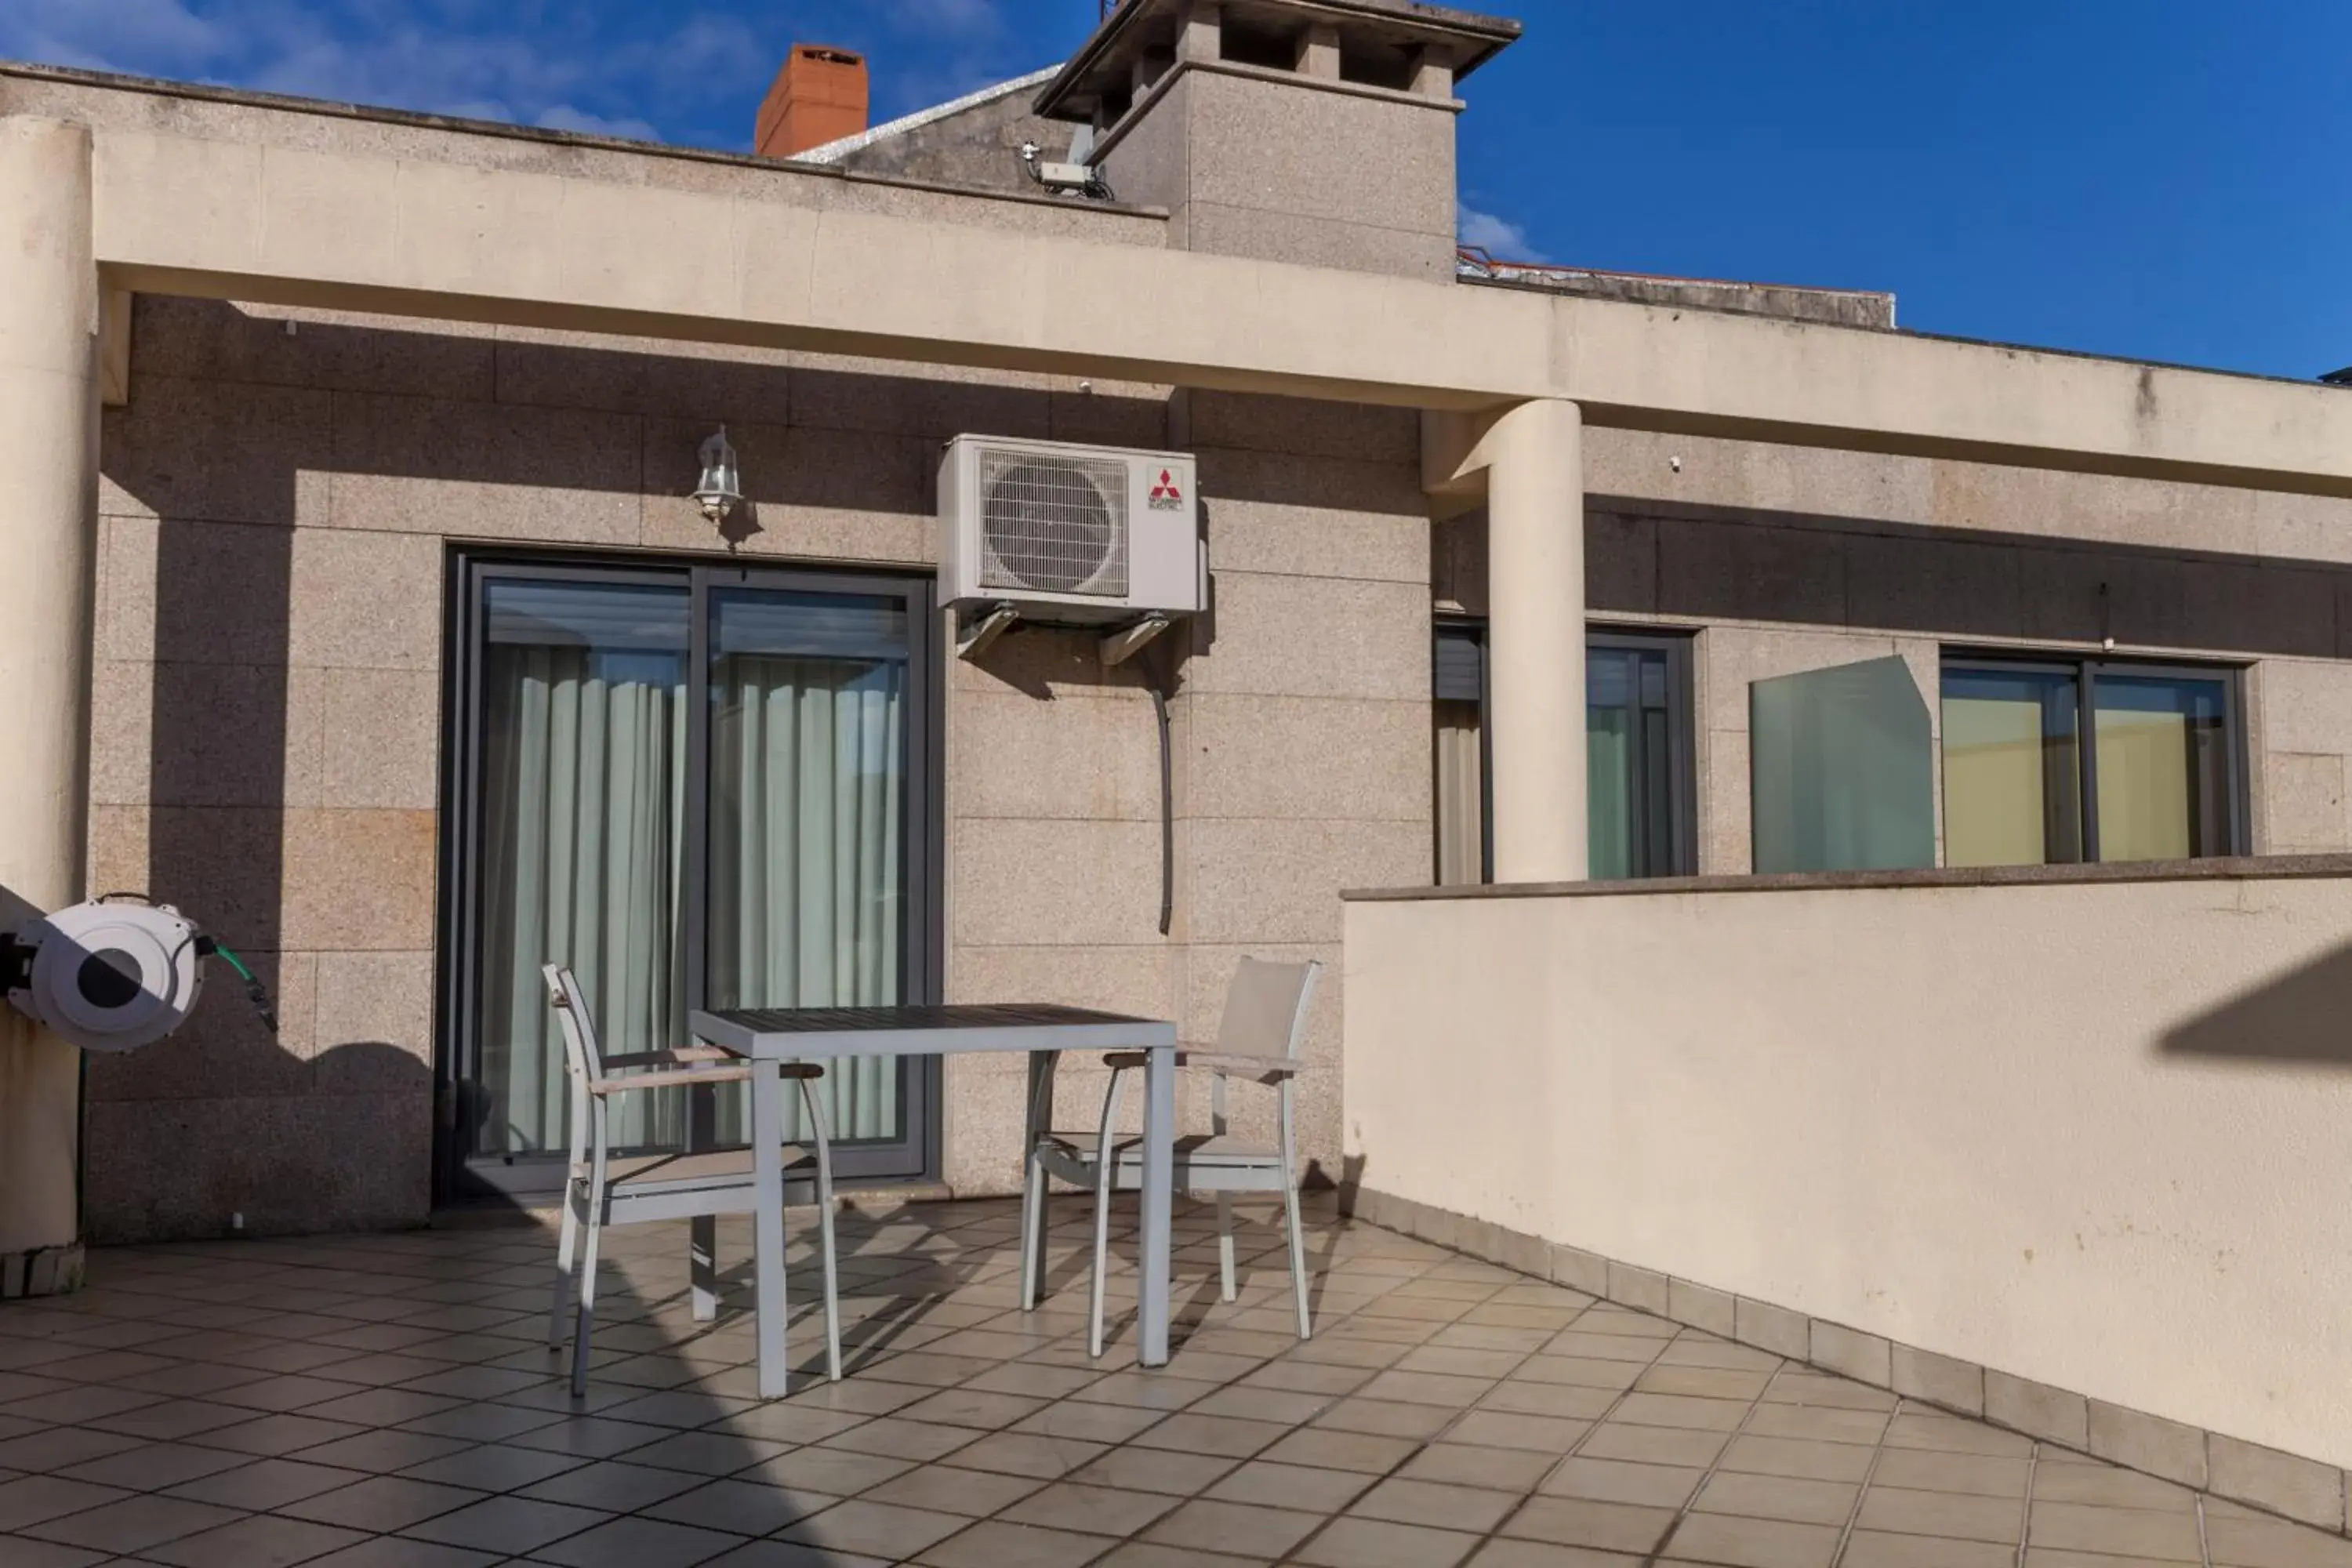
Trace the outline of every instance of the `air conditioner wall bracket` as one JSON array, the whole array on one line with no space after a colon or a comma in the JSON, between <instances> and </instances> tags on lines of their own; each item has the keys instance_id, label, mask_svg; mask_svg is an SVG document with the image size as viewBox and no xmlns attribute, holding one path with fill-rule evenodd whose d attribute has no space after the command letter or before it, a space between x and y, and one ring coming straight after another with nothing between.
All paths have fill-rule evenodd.
<instances>
[{"instance_id":1,"label":"air conditioner wall bracket","mask_svg":"<svg viewBox=\"0 0 2352 1568\"><path fill-rule=\"evenodd\" d=\"M1009 603L1000 603L972 610L959 629L957 652L959 658L975 660L1020 619L1019 610Z\"/></svg>"},{"instance_id":2,"label":"air conditioner wall bracket","mask_svg":"<svg viewBox=\"0 0 2352 1568\"><path fill-rule=\"evenodd\" d=\"M1124 662L1150 643L1171 626L1171 618L1163 615L1151 615L1129 626L1107 635L1101 638L1101 662L1107 668L1115 667Z\"/></svg>"}]
</instances>

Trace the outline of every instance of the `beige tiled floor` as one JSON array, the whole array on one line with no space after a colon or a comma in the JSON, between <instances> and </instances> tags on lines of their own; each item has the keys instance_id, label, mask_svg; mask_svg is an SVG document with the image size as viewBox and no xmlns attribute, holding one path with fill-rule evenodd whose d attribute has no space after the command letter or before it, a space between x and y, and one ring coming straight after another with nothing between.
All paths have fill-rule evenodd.
<instances>
[{"instance_id":1,"label":"beige tiled floor","mask_svg":"<svg viewBox=\"0 0 2352 1568\"><path fill-rule=\"evenodd\" d=\"M463 1568L508 1562L621 1568L912 1563L938 1568L1127 1568L1287 1563L1344 1568L1576 1568L1676 1562L1778 1568L2126 1568L2140 1563L2352 1567L2352 1544L1370 1228L1326 1218L1312 1230L1318 1333L1306 1344L1292 1337L1278 1234L1263 1214L1244 1227L1242 1300L1217 1302L1207 1214L1187 1211L1178 1255L1182 1347L1162 1373L1131 1363L1131 1277L1113 1280L1120 1342L1099 1364L1084 1354L1083 1203L1057 1205L1053 1299L1034 1316L1016 1310L1011 1205L963 1203L851 1216L843 1228L853 1375L765 1405L751 1398L742 1228L721 1230L732 1286L717 1324L695 1325L686 1309L683 1226L613 1232L590 1396L573 1405L541 1338L550 1240L520 1227L102 1251L79 1297L0 1308L0 1568L135 1562L184 1568ZM796 1306L796 1360L815 1348L805 1289Z\"/></svg>"}]
</instances>

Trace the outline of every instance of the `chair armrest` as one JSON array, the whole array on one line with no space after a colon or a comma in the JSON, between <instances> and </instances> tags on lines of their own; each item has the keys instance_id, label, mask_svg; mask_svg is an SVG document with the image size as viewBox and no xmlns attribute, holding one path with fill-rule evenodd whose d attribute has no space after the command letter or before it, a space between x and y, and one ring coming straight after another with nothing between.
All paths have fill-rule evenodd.
<instances>
[{"instance_id":1,"label":"chair armrest","mask_svg":"<svg viewBox=\"0 0 2352 1568\"><path fill-rule=\"evenodd\" d=\"M1308 1064L1302 1061L1247 1055L1210 1052L1197 1052L1180 1055L1180 1064L1206 1068L1223 1073L1271 1081L1297 1074L1307 1069Z\"/></svg>"},{"instance_id":2,"label":"chair armrest","mask_svg":"<svg viewBox=\"0 0 2352 1568\"><path fill-rule=\"evenodd\" d=\"M590 1092L600 1097L623 1092L658 1088L748 1081L753 1074L749 1064L738 1067L677 1068L634 1073L625 1077L597 1079L588 1085Z\"/></svg>"},{"instance_id":3,"label":"chair armrest","mask_svg":"<svg viewBox=\"0 0 2352 1568\"><path fill-rule=\"evenodd\" d=\"M1302 1062L1240 1054L1178 1051L1175 1058L1177 1066L1206 1068L1219 1071L1271 1081L1297 1074L1307 1065ZM1143 1051L1108 1053L1104 1058L1105 1065L1117 1068L1137 1068L1148 1066L1149 1054Z\"/></svg>"},{"instance_id":4,"label":"chair armrest","mask_svg":"<svg viewBox=\"0 0 2352 1568\"><path fill-rule=\"evenodd\" d=\"M604 1056L602 1062L607 1068L682 1065L702 1062L725 1062L736 1059L732 1054L716 1047L693 1046L651 1052Z\"/></svg>"}]
</instances>

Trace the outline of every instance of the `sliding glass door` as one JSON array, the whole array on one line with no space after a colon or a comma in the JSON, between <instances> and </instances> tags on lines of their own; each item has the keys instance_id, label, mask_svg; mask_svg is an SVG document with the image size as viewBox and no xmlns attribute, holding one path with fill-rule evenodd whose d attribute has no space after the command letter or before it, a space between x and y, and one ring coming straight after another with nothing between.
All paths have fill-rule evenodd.
<instances>
[{"instance_id":1,"label":"sliding glass door","mask_svg":"<svg viewBox=\"0 0 2352 1568\"><path fill-rule=\"evenodd\" d=\"M864 1006L903 1001L908 712L908 612L904 599L726 589L711 595L709 673L710 748L706 1005L716 1007ZM894 1143L906 1136L900 1063L868 1059L839 1063L821 1084L835 1137ZM741 1093L730 1090L719 1100L717 1135L732 1143L748 1135ZM786 1137L799 1137L797 1100L788 1114Z\"/></svg>"},{"instance_id":2,"label":"sliding glass door","mask_svg":"<svg viewBox=\"0 0 2352 1568\"><path fill-rule=\"evenodd\" d=\"M693 1007L870 1005L932 996L930 722L925 658L931 588L925 582L704 568L625 571L467 561L457 585L446 927L446 1176L452 1194L539 1191L560 1184L568 1112L561 1045L538 973L544 962L569 963L580 978L607 1052L641 1052L685 1043L685 1014ZM844 1175L920 1175L930 1158L934 1067L876 1060L831 1068L822 1085ZM747 1135L740 1093L628 1095L616 1102L618 1142L644 1149L727 1147Z\"/></svg>"},{"instance_id":3,"label":"sliding glass door","mask_svg":"<svg viewBox=\"0 0 2352 1568\"><path fill-rule=\"evenodd\" d=\"M687 649L690 597L685 588L580 580L485 582L480 601L478 946L469 1034L477 1047L469 1152L490 1160L565 1148L568 1097L560 1035L538 970L551 958L573 966L608 1049L647 1048L676 1031L684 1010L681 837L687 742ZM675 1099L636 1094L615 1104L617 1141L635 1145L670 1142L683 1132Z\"/></svg>"}]
</instances>

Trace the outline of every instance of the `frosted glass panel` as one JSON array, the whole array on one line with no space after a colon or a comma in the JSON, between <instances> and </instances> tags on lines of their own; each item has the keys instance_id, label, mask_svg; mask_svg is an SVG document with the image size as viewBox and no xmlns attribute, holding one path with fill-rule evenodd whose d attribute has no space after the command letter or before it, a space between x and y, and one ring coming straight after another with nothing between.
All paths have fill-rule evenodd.
<instances>
[{"instance_id":1,"label":"frosted glass panel","mask_svg":"<svg viewBox=\"0 0 2352 1568\"><path fill-rule=\"evenodd\" d=\"M1930 715L1905 660L1890 657L1753 683L1750 688L1754 866L1759 873L1927 868L1935 861Z\"/></svg>"},{"instance_id":2,"label":"frosted glass panel","mask_svg":"<svg viewBox=\"0 0 2352 1568\"><path fill-rule=\"evenodd\" d=\"M2220 681L2159 677L2118 677L2101 674L2095 682L2094 709L2099 858L2106 862L2181 858L2229 853L2230 833L2223 689Z\"/></svg>"},{"instance_id":3,"label":"frosted glass panel","mask_svg":"<svg viewBox=\"0 0 2352 1568\"><path fill-rule=\"evenodd\" d=\"M1943 745L1946 864L1955 867L2032 864L2080 859L2079 760L2076 739L2079 684L2070 673L1959 669L1947 671L1943 679Z\"/></svg>"}]
</instances>

